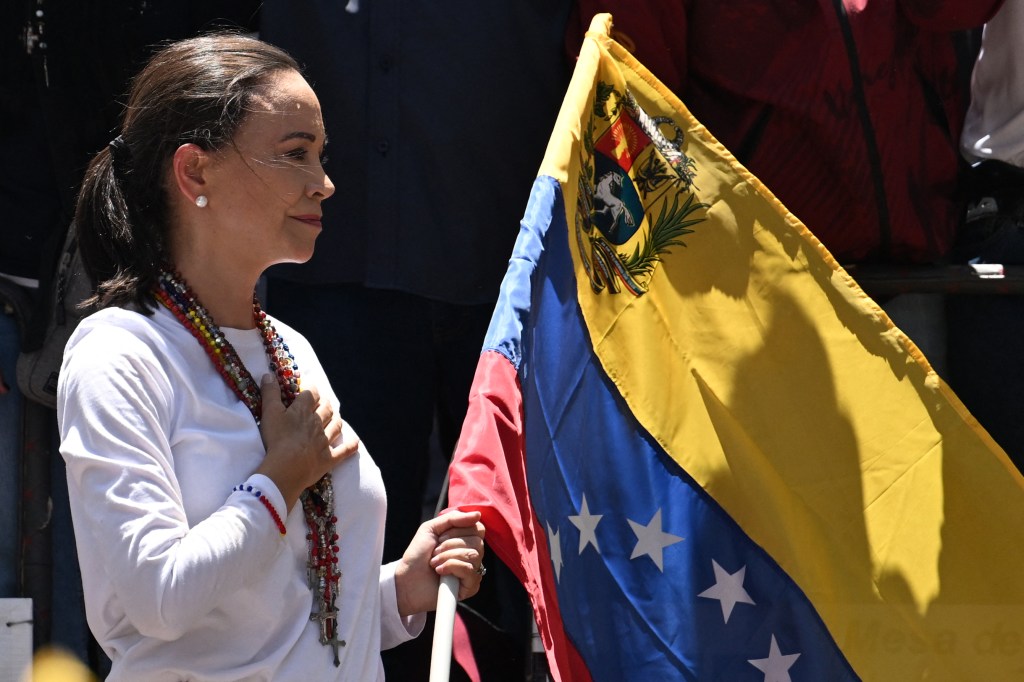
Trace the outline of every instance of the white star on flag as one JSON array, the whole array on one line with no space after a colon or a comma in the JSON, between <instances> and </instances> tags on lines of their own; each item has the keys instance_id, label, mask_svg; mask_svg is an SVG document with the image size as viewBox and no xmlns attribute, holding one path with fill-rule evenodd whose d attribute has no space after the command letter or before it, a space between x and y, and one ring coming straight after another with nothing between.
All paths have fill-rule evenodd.
<instances>
[{"instance_id":1,"label":"white star on flag","mask_svg":"<svg viewBox=\"0 0 1024 682\"><path fill-rule=\"evenodd\" d=\"M800 653L785 655L781 654L775 636L772 634L769 656L763 659L749 659L749 663L765 673L764 682L792 682L788 671L799 657Z\"/></svg>"},{"instance_id":2,"label":"white star on flag","mask_svg":"<svg viewBox=\"0 0 1024 682\"><path fill-rule=\"evenodd\" d=\"M755 605L754 601L743 587L746 566L741 567L737 572L730 574L714 560L712 561L716 584L697 595L702 598L719 599L725 623L727 623L735 605L741 603Z\"/></svg>"},{"instance_id":3,"label":"white star on flag","mask_svg":"<svg viewBox=\"0 0 1024 682\"><path fill-rule=\"evenodd\" d=\"M663 548L682 541L684 538L663 532L661 520L662 511L660 507L647 526L627 519L638 539L637 543L630 558L631 560L648 554L660 570L664 573L663 562Z\"/></svg>"},{"instance_id":4,"label":"white star on flag","mask_svg":"<svg viewBox=\"0 0 1024 682\"><path fill-rule=\"evenodd\" d=\"M590 514L585 495L583 495L581 509L579 515L572 515L567 518L580 530L579 553L580 555L588 544L593 544L596 550L600 555L600 550L596 536L596 527L603 515L594 515Z\"/></svg>"},{"instance_id":5,"label":"white star on flag","mask_svg":"<svg viewBox=\"0 0 1024 682\"><path fill-rule=\"evenodd\" d=\"M549 548L551 559L556 576L556 581L560 581L560 570L563 564L558 531L554 530L548 525Z\"/></svg>"}]
</instances>

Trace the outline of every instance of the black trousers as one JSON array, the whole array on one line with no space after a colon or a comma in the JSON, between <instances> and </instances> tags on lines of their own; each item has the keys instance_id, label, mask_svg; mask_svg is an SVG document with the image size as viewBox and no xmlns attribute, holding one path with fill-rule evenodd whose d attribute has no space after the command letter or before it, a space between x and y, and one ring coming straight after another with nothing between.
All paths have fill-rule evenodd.
<instances>
[{"instance_id":1,"label":"black trousers","mask_svg":"<svg viewBox=\"0 0 1024 682\"><path fill-rule=\"evenodd\" d=\"M1024 385L1024 296L1018 294L980 295L961 294L947 296L949 384L980 423L1004 449L1020 471L1024 471L1024 421L1021 417L1021 392ZM960 262L1000 263L1006 265L1024 265L1024 170L995 160L983 162L973 168L970 178L970 209L956 246L954 258Z\"/></svg>"}]
</instances>

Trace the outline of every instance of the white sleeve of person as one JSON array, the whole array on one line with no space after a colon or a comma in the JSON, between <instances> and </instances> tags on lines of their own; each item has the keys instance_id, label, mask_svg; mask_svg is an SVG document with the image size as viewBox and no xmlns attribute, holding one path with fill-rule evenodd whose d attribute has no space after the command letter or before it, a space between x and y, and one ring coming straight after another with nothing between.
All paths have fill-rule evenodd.
<instances>
[{"instance_id":1,"label":"white sleeve of person","mask_svg":"<svg viewBox=\"0 0 1024 682\"><path fill-rule=\"evenodd\" d=\"M381 650L390 649L416 637L422 632L425 626L426 614L422 613L403 618L399 614L395 581L395 570L397 561L381 566L380 579L381 630Z\"/></svg>"},{"instance_id":2,"label":"white sleeve of person","mask_svg":"<svg viewBox=\"0 0 1024 682\"><path fill-rule=\"evenodd\" d=\"M67 464L68 489L86 594L99 591L106 616L118 610L141 635L167 640L178 638L231 594L257 577L286 546L266 506L251 492L232 491L232 484L247 483L258 489L283 515L284 501L270 479L254 476L248 481L217 481L217 467L209 466L212 488L219 488L219 496L207 512L209 492L181 486L169 434L175 433L176 407L182 389L160 347L144 329L130 329L87 319L71 337L60 377L58 413L62 439L61 452ZM209 435L209 461L221 456L216 435ZM263 456L257 439L254 461Z\"/></svg>"}]
</instances>

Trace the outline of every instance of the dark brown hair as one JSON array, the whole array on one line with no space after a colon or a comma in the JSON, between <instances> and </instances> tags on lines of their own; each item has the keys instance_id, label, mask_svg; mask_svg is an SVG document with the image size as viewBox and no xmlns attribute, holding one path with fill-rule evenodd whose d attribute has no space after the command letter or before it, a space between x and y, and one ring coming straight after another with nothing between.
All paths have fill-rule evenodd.
<instances>
[{"instance_id":1,"label":"dark brown hair","mask_svg":"<svg viewBox=\"0 0 1024 682\"><path fill-rule=\"evenodd\" d=\"M152 290L162 263L167 259L166 246L170 219L166 180L174 153L181 144L192 143L212 152L230 143L250 112L252 100L264 94L275 74L285 70L300 70L295 60L279 48L241 34L218 33L172 43L156 52L133 80L124 112L120 134L93 158L87 170L78 198L75 220L85 270L96 286L96 295L85 303L101 307L133 305L144 311L153 310Z\"/></svg>"}]
</instances>

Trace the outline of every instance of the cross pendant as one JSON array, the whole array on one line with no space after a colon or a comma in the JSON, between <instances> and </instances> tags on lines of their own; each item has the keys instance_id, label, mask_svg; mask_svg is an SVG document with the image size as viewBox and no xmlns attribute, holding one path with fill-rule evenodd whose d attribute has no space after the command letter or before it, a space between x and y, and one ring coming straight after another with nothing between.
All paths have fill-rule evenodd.
<instances>
[{"instance_id":1,"label":"cross pendant","mask_svg":"<svg viewBox=\"0 0 1024 682\"><path fill-rule=\"evenodd\" d=\"M333 651L335 667L340 665L339 652L339 647L347 645L345 640L339 640L337 633L337 620L338 610L334 609L328 609L315 612L311 614L310 619L319 621L320 627L320 642L325 645L330 645ZM330 635L328 635L328 625L330 625Z\"/></svg>"},{"instance_id":2,"label":"cross pendant","mask_svg":"<svg viewBox=\"0 0 1024 682\"><path fill-rule=\"evenodd\" d=\"M334 664L336 667L340 666L339 651L339 646L345 646L347 642L338 639L336 623L335 624L329 643L332 648L334 657Z\"/></svg>"}]
</instances>

